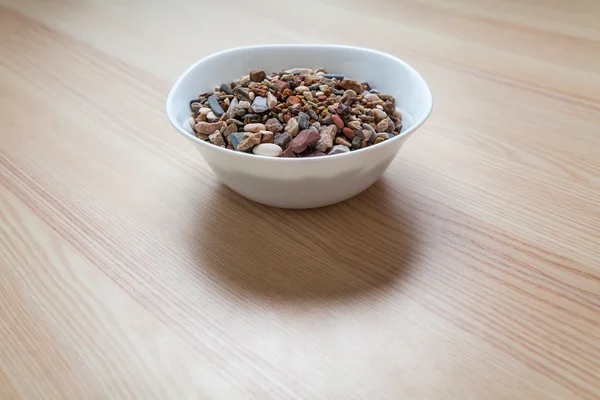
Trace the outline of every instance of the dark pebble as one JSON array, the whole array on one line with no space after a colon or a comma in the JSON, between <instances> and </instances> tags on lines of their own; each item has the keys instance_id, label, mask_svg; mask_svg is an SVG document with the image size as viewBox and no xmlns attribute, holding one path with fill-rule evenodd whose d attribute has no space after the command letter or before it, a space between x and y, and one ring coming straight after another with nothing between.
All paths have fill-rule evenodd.
<instances>
[{"instance_id":1,"label":"dark pebble","mask_svg":"<svg viewBox=\"0 0 600 400\"><path fill-rule=\"evenodd\" d=\"M255 123L261 122L262 120L262 115L252 114L248 113L250 114L246 114L243 116L244 120L244 124Z\"/></svg>"},{"instance_id":2,"label":"dark pebble","mask_svg":"<svg viewBox=\"0 0 600 400\"><path fill-rule=\"evenodd\" d=\"M346 76L335 74L323 74L322 77L332 79L343 80L345 77Z\"/></svg>"},{"instance_id":3,"label":"dark pebble","mask_svg":"<svg viewBox=\"0 0 600 400\"><path fill-rule=\"evenodd\" d=\"M375 89L371 89L370 92L371 93L376 94L380 94L381 92L379 90Z\"/></svg>"},{"instance_id":4,"label":"dark pebble","mask_svg":"<svg viewBox=\"0 0 600 400\"><path fill-rule=\"evenodd\" d=\"M280 157L289 158L295 158L296 156L296 155L291 148L288 147L280 156Z\"/></svg>"},{"instance_id":5,"label":"dark pebble","mask_svg":"<svg viewBox=\"0 0 600 400\"><path fill-rule=\"evenodd\" d=\"M357 136L356 135L352 141L352 148L355 149L355 150L360 148L361 146L361 138Z\"/></svg>"},{"instance_id":6,"label":"dark pebble","mask_svg":"<svg viewBox=\"0 0 600 400\"><path fill-rule=\"evenodd\" d=\"M313 83L315 84L311 84L309 87L310 90L315 90L315 91L319 90L319 83Z\"/></svg>"},{"instance_id":7,"label":"dark pebble","mask_svg":"<svg viewBox=\"0 0 600 400\"><path fill-rule=\"evenodd\" d=\"M344 94L345 91L343 90L337 89L333 89L332 92L336 95L340 95L340 96Z\"/></svg>"},{"instance_id":8,"label":"dark pebble","mask_svg":"<svg viewBox=\"0 0 600 400\"><path fill-rule=\"evenodd\" d=\"M222 108L219 104L218 99L218 94L217 96L216 94L209 97L207 103L208 101L208 106L209 106L216 116L220 117L224 114L224 110Z\"/></svg>"},{"instance_id":9,"label":"dark pebble","mask_svg":"<svg viewBox=\"0 0 600 400\"><path fill-rule=\"evenodd\" d=\"M311 109L307 111L308 116L312 119L314 120L318 120L318 116L315 112L315 111Z\"/></svg>"},{"instance_id":10,"label":"dark pebble","mask_svg":"<svg viewBox=\"0 0 600 400\"><path fill-rule=\"evenodd\" d=\"M266 74L264 70L261 70L257 71L252 71L249 75L251 81L256 82L262 82L265 78L266 80Z\"/></svg>"},{"instance_id":11,"label":"dark pebble","mask_svg":"<svg viewBox=\"0 0 600 400\"><path fill-rule=\"evenodd\" d=\"M283 132L285 133L275 134L274 139L274 143L281 147L282 149L286 149L288 146L292 138L291 137L288 132Z\"/></svg>"},{"instance_id":12,"label":"dark pebble","mask_svg":"<svg viewBox=\"0 0 600 400\"><path fill-rule=\"evenodd\" d=\"M220 89L220 90L228 95L233 95L233 91L229 85L225 84L221 84Z\"/></svg>"},{"instance_id":13,"label":"dark pebble","mask_svg":"<svg viewBox=\"0 0 600 400\"><path fill-rule=\"evenodd\" d=\"M298 117L298 122L300 130L304 130L309 128L309 115L303 112L299 112Z\"/></svg>"},{"instance_id":14,"label":"dark pebble","mask_svg":"<svg viewBox=\"0 0 600 400\"><path fill-rule=\"evenodd\" d=\"M241 101L247 101L251 103L252 101L250 100L249 93L249 89L247 88L240 87L236 87L233 92L236 97Z\"/></svg>"}]
</instances>

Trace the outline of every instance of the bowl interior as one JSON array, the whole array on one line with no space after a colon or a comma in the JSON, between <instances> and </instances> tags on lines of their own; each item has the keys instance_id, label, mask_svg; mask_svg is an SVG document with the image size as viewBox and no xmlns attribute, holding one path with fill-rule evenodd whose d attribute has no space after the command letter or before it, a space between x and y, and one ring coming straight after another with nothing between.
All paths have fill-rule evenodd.
<instances>
[{"instance_id":1,"label":"bowl interior","mask_svg":"<svg viewBox=\"0 0 600 400\"><path fill-rule=\"evenodd\" d=\"M268 45L238 48L217 53L202 60L191 67L181 76L172 89L167 102L167 114L172 123L178 128L193 136L188 120L190 115L189 102L201 93L211 91L222 83L237 79L253 70L263 69L268 73L298 67L315 68L324 67L330 73L338 73L363 82L368 82L372 87L395 97L397 106L403 113L403 132L420 125L426 120L432 110L432 96L424 79L411 67L403 61L384 53L367 49L353 47L329 45Z\"/></svg>"}]
</instances>

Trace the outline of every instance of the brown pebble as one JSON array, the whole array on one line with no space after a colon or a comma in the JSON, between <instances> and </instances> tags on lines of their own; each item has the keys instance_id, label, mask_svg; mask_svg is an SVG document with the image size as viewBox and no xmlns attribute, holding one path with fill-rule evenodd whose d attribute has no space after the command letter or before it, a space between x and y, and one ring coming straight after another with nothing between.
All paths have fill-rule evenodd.
<instances>
[{"instance_id":1,"label":"brown pebble","mask_svg":"<svg viewBox=\"0 0 600 400\"><path fill-rule=\"evenodd\" d=\"M249 150L260 143L261 141L261 133L259 132L255 132L257 133L253 133L248 137L242 141L238 144L237 149L239 151L245 152L245 151Z\"/></svg>"},{"instance_id":2,"label":"brown pebble","mask_svg":"<svg viewBox=\"0 0 600 400\"><path fill-rule=\"evenodd\" d=\"M274 135L272 132L268 131L260 131L261 135L262 133L261 143L273 143L274 139Z\"/></svg>"},{"instance_id":3,"label":"brown pebble","mask_svg":"<svg viewBox=\"0 0 600 400\"><path fill-rule=\"evenodd\" d=\"M225 130L225 129L227 125L225 122L219 121L221 122L208 123L210 122L199 122L195 125L195 129L198 134L207 135L209 135L213 133L218 130L221 131Z\"/></svg>"},{"instance_id":4,"label":"brown pebble","mask_svg":"<svg viewBox=\"0 0 600 400\"><path fill-rule=\"evenodd\" d=\"M308 130L303 130L298 133L291 142L289 146L295 153L301 153L306 150L306 148L317 143L319 141L320 137L319 133L314 129L306 129Z\"/></svg>"},{"instance_id":5,"label":"brown pebble","mask_svg":"<svg viewBox=\"0 0 600 400\"><path fill-rule=\"evenodd\" d=\"M257 71L252 71L250 74L250 80L254 82L262 82L265 78L266 80L266 74L264 70L261 70Z\"/></svg>"},{"instance_id":6,"label":"brown pebble","mask_svg":"<svg viewBox=\"0 0 600 400\"><path fill-rule=\"evenodd\" d=\"M290 96L287 100L287 104L289 105L302 104L302 100L299 97L295 96Z\"/></svg>"},{"instance_id":7,"label":"brown pebble","mask_svg":"<svg viewBox=\"0 0 600 400\"><path fill-rule=\"evenodd\" d=\"M347 138L351 140L355 138L356 135L354 131L351 129L347 127L344 127L342 130L342 132Z\"/></svg>"},{"instance_id":8,"label":"brown pebble","mask_svg":"<svg viewBox=\"0 0 600 400\"><path fill-rule=\"evenodd\" d=\"M334 114L333 116L332 114L332 119L334 123L339 129L343 129L344 127L344 123L340 117L339 116Z\"/></svg>"},{"instance_id":9,"label":"brown pebble","mask_svg":"<svg viewBox=\"0 0 600 400\"><path fill-rule=\"evenodd\" d=\"M285 96L289 96L293 93L291 89L289 89L289 87L285 89L284 89L282 94Z\"/></svg>"},{"instance_id":10,"label":"brown pebble","mask_svg":"<svg viewBox=\"0 0 600 400\"><path fill-rule=\"evenodd\" d=\"M289 147L285 150L284 150L280 156L280 157L289 158L293 158L297 157L293 150Z\"/></svg>"},{"instance_id":11,"label":"brown pebble","mask_svg":"<svg viewBox=\"0 0 600 400\"><path fill-rule=\"evenodd\" d=\"M234 123L230 123L227 127L223 132L223 136L226 138L232 133L237 132L237 125Z\"/></svg>"},{"instance_id":12,"label":"brown pebble","mask_svg":"<svg viewBox=\"0 0 600 400\"><path fill-rule=\"evenodd\" d=\"M276 91L279 92L284 92L285 89L289 89L290 87L289 83L286 82L281 80L275 80L274 83L276 87Z\"/></svg>"},{"instance_id":13,"label":"brown pebble","mask_svg":"<svg viewBox=\"0 0 600 400\"><path fill-rule=\"evenodd\" d=\"M341 87L347 90L352 90L356 92L357 94L361 94L363 92L363 88L362 84L357 81L352 79L344 78L340 84Z\"/></svg>"},{"instance_id":14,"label":"brown pebble","mask_svg":"<svg viewBox=\"0 0 600 400\"><path fill-rule=\"evenodd\" d=\"M374 144L378 144L386 140L380 137L377 137L375 140Z\"/></svg>"}]
</instances>

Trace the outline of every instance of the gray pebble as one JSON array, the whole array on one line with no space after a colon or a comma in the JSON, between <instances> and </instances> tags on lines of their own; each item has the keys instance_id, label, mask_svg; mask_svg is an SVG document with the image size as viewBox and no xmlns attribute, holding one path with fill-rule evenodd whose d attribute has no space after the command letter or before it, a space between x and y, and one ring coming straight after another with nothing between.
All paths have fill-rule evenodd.
<instances>
[{"instance_id":1,"label":"gray pebble","mask_svg":"<svg viewBox=\"0 0 600 400\"><path fill-rule=\"evenodd\" d=\"M228 95L233 95L233 91L230 86L224 83L225 84L221 84L220 89L219 87L220 90Z\"/></svg>"},{"instance_id":2,"label":"gray pebble","mask_svg":"<svg viewBox=\"0 0 600 400\"><path fill-rule=\"evenodd\" d=\"M221 107L218 102L218 95L214 95L210 96L207 101L209 106L215 115L219 117L223 115L224 111Z\"/></svg>"},{"instance_id":3,"label":"gray pebble","mask_svg":"<svg viewBox=\"0 0 600 400\"><path fill-rule=\"evenodd\" d=\"M369 138L369 142L372 144L375 140L377 136L377 132L376 131L373 127L366 123L362 123L362 128L370 131L371 133L371 137Z\"/></svg>"},{"instance_id":4,"label":"gray pebble","mask_svg":"<svg viewBox=\"0 0 600 400\"><path fill-rule=\"evenodd\" d=\"M314 110L310 109L307 112L308 116L312 119L314 120L318 120L318 116L315 112Z\"/></svg>"},{"instance_id":5,"label":"gray pebble","mask_svg":"<svg viewBox=\"0 0 600 400\"><path fill-rule=\"evenodd\" d=\"M274 139L274 143L279 146L283 149L287 148L291 140L291 137L289 133L286 132L278 134L275 134Z\"/></svg>"},{"instance_id":6,"label":"gray pebble","mask_svg":"<svg viewBox=\"0 0 600 400\"><path fill-rule=\"evenodd\" d=\"M310 120L308 115L306 113L302 112L300 112L298 116L298 122L300 130L303 130L308 129Z\"/></svg>"},{"instance_id":7,"label":"gray pebble","mask_svg":"<svg viewBox=\"0 0 600 400\"><path fill-rule=\"evenodd\" d=\"M244 100L249 102L251 101L249 93L250 93L248 88L240 87L236 87L233 92L236 97L241 101Z\"/></svg>"},{"instance_id":8,"label":"gray pebble","mask_svg":"<svg viewBox=\"0 0 600 400\"><path fill-rule=\"evenodd\" d=\"M350 149L347 147L343 145L334 145L329 152L328 155L332 155L341 154L345 153L350 152Z\"/></svg>"},{"instance_id":9,"label":"gray pebble","mask_svg":"<svg viewBox=\"0 0 600 400\"><path fill-rule=\"evenodd\" d=\"M375 89L372 89L368 92L375 94L380 94L381 92L379 90Z\"/></svg>"},{"instance_id":10,"label":"gray pebble","mask_svg":"<svg viewBox=\"0 0 600 400\"><path fill-rule=\"evenodd\" d=\"M388 139L393 139L395 137L393 133L388 133Z\"/></svg>"},{"instance_id":11,"label":"gray pebble","mask_svg":"<svg viewBox=\"0 0 600 400\"><path fill-rule=\"evenodd\" d=\"M346 77L345 76L336 74L322 74L321 76L325 78L333 79L342 80Z\"/></svg>"},{"instance_id":12,"label":"gray pebble","mask_svg":"<svg viewBox=\"0 0 600 400\"><path fill-rule=\"evenodd\" d=\"M323 118L322 123L325 125L329 125L333 124L332 114L328 114L327 116Z\"/></svg>"},{"instance_id":13,"label":"gray pebble","mask_svg":"<svg viewBox=\"0 0 600 400\"><path fill-rule=\"evenodd\" d=\"M252 105L252 110L256 113L262 113L270 109L268 107L267 104L267 99L264 97L260 96L256 96Z\"/></svg>"}]
</instances>

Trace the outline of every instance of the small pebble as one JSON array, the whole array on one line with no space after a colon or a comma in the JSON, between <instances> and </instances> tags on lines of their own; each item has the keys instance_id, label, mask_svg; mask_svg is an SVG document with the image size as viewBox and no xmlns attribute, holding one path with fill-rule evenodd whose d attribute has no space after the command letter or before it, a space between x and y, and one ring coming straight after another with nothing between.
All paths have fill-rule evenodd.
<instances>
[{"instance_id":1,"label":"small pebble","mask_svg":"<svg viewBox=\"0 0 600 400\"><path fill-rule=\"evenodd\" d=\"M344 145L334 145L328 153L328 155L333 155L346 153L350 152L350 148Z\"/></svg>"},{"instance_id":2,"label":"small pebble","mask_svg":"<svg viewBox=\"0 0 600 400\"><path fill-rule=\"evenodd\" d=\"M264 97L260 96L256 96L254 100L251 108L253 112L258 113L262 113L268 110L269 108L267 104L267 99Z\"/></svg>"},{"instance_id":3,"label":"small pebble","mask_svg":"<svg viewBox=\"0 0 600 400\"><path fill-rule=\"evenodd\" d=\"M334 143L338 145L343 145L349 147L351 147L351 143L346 139L338 136L338 137L335 138L335 142Z\"/></svg>"},{"instance_id":4,"label":"small pebble","mask_svg":"<svg viewBox=\"0 0 600 400\"><path fill-rule=\"evenodd\" d=\"M279 157L282 152L282 148L276 144L268 143L262 143L255 146L252 150L253 153L257 155L272 157Z\"/></svg>"},{"instance_id":5,"label":"small pebble","mask_svg":"<svg viewBox=\"0 0 600 400\"><path fill-rule=\"evenodd\" d=\"M369 101L379 101L381 100L377 94L370 93L366 95L363 97Z\"/></svg>"},{"instance_id":6,"label":"small pebble","mask_svg":"<svg viewBox=\"0 0 600 400\"><path fill-rule=\"evenodd\" d=\"M200 122L195 125L195 131L200 134L207 135L209 135L213 133L218 130L220 131L225 129L226 127L226 123L224 122L212 122L214 123L206 122Z\"/></svg>"},{"instance_id":7,"label":"small pebble","mask_svg":"<svg viewBox=\"0 0 600 400\"><path fill-rule=\"evenodd\" d=\"M357 136L355 136L352 140L352 148L356 150L361 148L361 138Z\"/></svg>"},{"instance_id":8,"label":"small pebble","mask_svg":"<svg viewBox=\"0 0 600 400\"><path fill-rule=\"evenodd\" d=\"M363 91L363 87L361 83L357 81L352 79L344 78L340 84L340 86L347 90L353 90L357 93L362 93Z\"/></svg>"},{"instance_id":9,"label":"small pebble","mask_svg":"<svg viewBox=\"0 0 600 400\"><path fill-rule=\"evenodd\" d=\"M289 133L291 137L295 137L298 134L299 130L299 125L296 117L290 119L287 123L285 127L285 132Z\"/></svg>"},{"instance_id":10,"label":"small pebble","mask_svg":"<svg viewBox=\"0 0 600 400\"><path fill-rule=\"evenodd\" d=\"M344 123L341 118L337 115L333 114L335 115L332 115L332 120L335 125L340 129L343 129L344 127Z\"/></svg>"},{"instance_id":11,"label":"small pebble","mask_svg":"<svg viewBox=\"0 0 600 400\"><path fill-rule=\"evenodd\" d=\"M379 120L383 120L383 119L387 118L387 114L383 111L378 109L373 109L373 113L375 117Z\"/></svg>"},{"instance_id":12,"label":"small pebble","mask_svg":"<svg viewBox=\"0 0 600 400\"><path fill-rule=\"evenodd\" d=\"M246 138L245 137L244 133L238 132L234 133L232 133L229 137L232 147L233 145L234 150L237 150L238 144L244 140Z\"/></svg>"},{"instance_id":13,"label":"small pebble","mask_svg":"<svg viewBox=\"0 0 600 400\"><path fill-rule=\"evenodd\" d=\"M265 124L266 130L270 131L275 133L283 131L283 126L279 121L277 118L271 118L267 120Z\"/></svg>"},{"instance_id":14,"label":"small pebble","mask_svg":"<svg viewBox=\"0 0 600 400\"><path fill-rule=\"evenodd\" d=\"M278 102L276 97L270 92L268 92L267 97L267 105L268 109L272 109L277 106L277 104Z\"/></svg>"},{"instance_id":15,"label":"small pebble","mask_svg":"<svg viewBox=\"0 0 600 400\"><path fill-rule=\"evenodd\" d=\"M266 128L264 124L260 123L252 123L244 126L244 131L256 133L262 130L266 130Z\"/></svg>"},{"instance_id":16,"label":"small pebble","mask_svg":"<svg viewBox=\"0 0 600 400\"><path fill-rule=\"evenodd\" d=\"M345 77L343 75L335 74L322 74L321 76L325 78L335 79L339 80L343 80Z\"/></svg>"},{"instance_id":17,"label":"small pebble","mask_svg":"<svg viewBox=\"0 0 600 400\"><path fill-rule=\"evenodd\" d=\"M292 149L288 147L286 150L284 150L280 157L287 158L293 158L297 157L293 150Z\"/></svg>"},{"instance_id":18,"label":"small pebble","mask_svg":"<svg viewBox=\"0 0 600 400\"><path fill-rule=\"evenodd\" d=\"M273 143L274 139L274 135L272 132L265 130L266 131L262 131L258 132L261 133L261 143Z\"/></svg>"},{"instance_id":19,"label":"small pebble","mask_svg":"<svg viewBox=\"0 0 600 400\"><path fill-rule=\"evenodd\" d=\"M218 101L218 95L217 94L210 96L208 99L208 104L210 108L215 115L220 117L220 116L224 114L224 111L220 105Z\"/></svg>"},{"instance_id":20,"label":"small pebble","mask_svg":"<svg viewBox=\"0 0 600 400\"><path fill-rule=\"evenodd\" d=\"M209 141L214 144L218 146L225 146L225 141L223 137L219 131L216 131L216 132L210 135L209 136Z\"/></svg>"},{"instance_id":21,"label":"small pebble","mask_svg":"<svg viewBox=\"0 0 600 400\"><path fill-rule=\"evenodd\" d=\"M199 113L206 116L209 113L213 111L208 107L203 107L198 110Z\"/></svg>"},{"instance_id":22,"label":"small pebble","mask_svg":"<svg viewBox=\"0 0 600 400\"><path fill-rule=\"evenodd\" d=\"M301 94L307 91L309 91L309 88L305 86L297 86L299 87L295 87L297 88L295 89L297 93Z\"/></svg>"},{"instance_id":23,"label":"small pebble","mask_svg":"<svg viewBox=\"0 0 600 400\"><path fill-rule=\"evenodd\" d=\"M287 148L292 139L289 133L285 132L284 133L276 134L274 137L274 144L278 145L279 146L283 149Z\"/></svg>"},{"instance_id":24,"label":"small pebble","mask_svg":"<svg viewBox=\"0 0 600 400\"><path fill-rule=\"evenodd\" d=\"M316 130L310 129L306 129L308 130L303 130L299 132L297 136L292 139L289 146L296 154L301 153L306 150L306 148L315 144L320 140L320 135Z\"/></svg>"},{"instance_id":25,"label":"small pebble","mask_svg":"<svg viewBox=\"0 0 600 400\"><path fill-rule=\"evenodd\" d=\"M237 125L233 123L230 123L227 127L222 133L225 138L226 138L231 134L235 132L237 132Z\"/></svg>"},{"instance_id":26,"label":"small pebble","mask_svg":"<svg viewBox=\"0 0 600 400\"><path fill-rule=\"evenodd\" d=\"M309 117L306 113L302 112L301 111L298 115L298 122L299 128L300 130L304 130L309 128Z\"/></svg>"},{"instance_id":27,"label":"small pebble","mask_svg":"<svg viewBox=\"0 0 600 400\"><path fill-rule=\"evenodd\" d=\"M249 102L250 100L249 93L250 93L248 88L240 87L236 87L234 90L234 95L240 102L245 101Z\"/></svg>"},{"instance_id":28,"label":"small pebble","mask_svg":"<svg viewBox=\"0 0 600 400\"><path fill-rule=\"evenodd\" d=\"M249 95L249 100L252 101L255 99L256 95L254 92L249 92L248 97Z\"/></svg>"},{"instance_id":29,"label":"small pebble","mask_svg":"<svg viewBox=\"0 0 600 400\"><path fill-rule=\"evenodd\" d=\"M313 99L313 94L309 91L305 91L303 95L304 95L304 99L308 101L312 101Z\"/></svg>"},{"instance_id":30,"label":"small pebble","mask_svg":"<svg viewBox=\"0 0 600 400\"><path fill-rule=\"evenodd\" d=\"M231 87L227 84L223 83L225 84L221 84L219 90L227 94L228 95L233 95L233 91Z\"/></svg>"},{"instance_id":31,"label":"small pebble","mask_svg":"<svg viewBox=\"0 0 600 400\"><path fill-rule=\"evenodd\" d=\"M261 139L261 134L258 132L254 133L253 133L248 137L240 142L237 147L237 150L240 151L244 152L249 150L260 143Z\"/></svg>"},{"instance_id":32,"label":"small pebble","mask_svg":"<svg viewBox=\"0 0 600 400\"><path fill-rule=\"evenodd\" d=\"M220 118L216 116L213 111L210 111L206 116L206 117L209 122L213 122L219 119Z\"/></svg>"},{"instance_id":33,"label":"small pebble","mask_svg":"<svg viewBox=\"0 0 600 400\"><path fill-rule=\"evenodd\" d=\"M250 80L254 82L262 82L265 78L266 80L266 74L264 70L261 70L257 71L252 71L249 75Z\"/></svg>"},{"instance_id":34,"label":"small pebble","mask_svg":"<svg viewBox=\"0 0 600 400\"><path fill-rule=\"evenodd\" d=\"M342 129L342 133L349 139L352 140L356 136L355 132L351 129L347 127L345 127Z\"/></svg>"}]
</instances>

